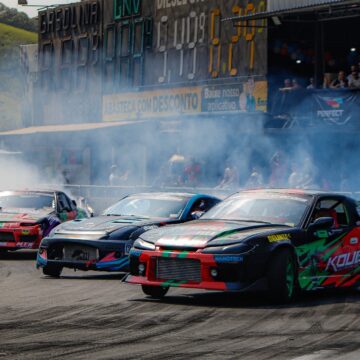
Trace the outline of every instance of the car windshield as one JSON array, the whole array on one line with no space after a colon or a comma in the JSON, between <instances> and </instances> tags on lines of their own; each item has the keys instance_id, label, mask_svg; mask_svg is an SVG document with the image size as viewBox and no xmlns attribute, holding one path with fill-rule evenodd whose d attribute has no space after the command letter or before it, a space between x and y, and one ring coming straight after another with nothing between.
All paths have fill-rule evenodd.
<instances>
[{"instance_id":1,"label":"car windshield","mask_svg":"<svg viewBox=\"0 0 360 360\"><path fill-rule=\"evenodd\" d=\"M40 194L31 193L27 194L8 194L0 195L0 206L3 210L7 208L28 208L35 209L50 208L54 207L55 201L53 195L47 194Z\"/></svg>"},{"instance_id":2,"label":"car windshield","mask_svg":"<svg viewBox=\"0 0 360 360\"><path fill-rule=\"evenodd\" d=\"M237 194L225 200L214 207L201 217L201 219L212 219L235 220L240 220L254 222L262 222L295 226L299 224L304 214L309 202L309 198L279 194L260 194L254 195L245 194L239 195Z\"/></svg>"},{"instance_id":3,"label":"car windshield","mask_svg":"<svg viewBox=\"0 0 360 360\"><path fill-rule=\"evenodd\" d=\"M188 198L179 196L174 196L162 197L154 195L153 197L135 197L131 196L123 199L106 210L105 209L104 215L121 215L143 217L149 218L150 217L168 218L179 219L188 201Z\"/></svg>"}]
</instances>

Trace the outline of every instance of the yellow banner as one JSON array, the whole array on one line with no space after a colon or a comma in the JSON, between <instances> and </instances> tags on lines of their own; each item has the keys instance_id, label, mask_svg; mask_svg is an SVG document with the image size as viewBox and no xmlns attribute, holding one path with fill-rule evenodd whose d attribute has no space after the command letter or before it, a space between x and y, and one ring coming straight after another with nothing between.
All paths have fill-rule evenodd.
<instances>
[{"instance_id":1,"label":"yellow banner","mask_svg":"<svg viewBox=\"0 0 360 360\"><path fill-rule=\"evenodd\" d=\"M131 118L137 119L141 118L158 117L180 114L192 114L201 112L201 87L191 87L185 88L166 89L133 93L122 93L104 96L103 99L103 121L118 121Z\"/></svg>"}]
</instances>

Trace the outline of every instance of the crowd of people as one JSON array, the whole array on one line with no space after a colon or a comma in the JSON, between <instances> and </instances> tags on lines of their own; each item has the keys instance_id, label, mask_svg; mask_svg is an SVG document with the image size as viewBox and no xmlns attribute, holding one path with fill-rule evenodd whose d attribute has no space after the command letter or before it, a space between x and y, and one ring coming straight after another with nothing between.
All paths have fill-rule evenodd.
<instances>
[{"instance_id":1,"label":"crowd of people","mask_svg":"<svg viewBox=\"0 0 360 360\"><path fill-rule=\"evenodd\" d=\"M314 78L310 78L308 84L304 87L309 90L320 88L325 89L360 89L360 77L359 73L360 69L360 62L351 66L347 74L345 70L340 70L337 75L330 73L325 73L323 79L322 86L317 86ZM281 92L302 89L303 87L297 79L286 78L282 87L279 89Z\"/></svg>"},{"instance_id":2,"label":"crowd of people","mask_svg":"<svg viewBox=\"0 0 360 360\"><path fill-rule=\"evenodd\" d=\"M249 164L247 168L237 166L236 161L225 161L222 170L220 168L217 176L210 178L206 162L198 160L193 157L186 157L179 152L175 152L169 158L160 168L158 174L150 185L155 188L174 187L194 188L201 187L213 187L220 190L228 190L235 191L241 189L275 188L313 189L350 191L349 179L342 174L339 174L339 178L336 184L324 177L315 164L316 163L310 156L306 156L296 159L291 159L282 151L276 151L270 158L268 163L262 166L254 164ZM117 176L118 171L117 167L112 166L110 170L109 185L130 185L123 176Z\"/></svg>"}]
</instances>

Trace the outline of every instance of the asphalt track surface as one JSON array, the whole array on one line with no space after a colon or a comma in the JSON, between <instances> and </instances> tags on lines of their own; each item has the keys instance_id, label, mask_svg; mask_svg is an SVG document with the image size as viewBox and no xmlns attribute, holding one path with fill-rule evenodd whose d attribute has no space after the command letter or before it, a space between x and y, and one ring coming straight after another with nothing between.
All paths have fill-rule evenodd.
<instances>
[{"instance_id":1,"label":"asphalt track surface","mask_svg":"<svg viewBox=\"0 0 360 360\"><path fill-rule=\"evenodd\" d=\"M0 257L0 359L190 359L295 359L299 360L320 359L360 359L360 290L341 292L317 292L301 295L294 304L283 306L270 305L263 294L240 295L182 289L171 289L163 301L153 300L144 296L139 287L121 283L121 275L92 272L75 272L66 269L60 279L47 278L34 267L35 254L31 252L19 252Z\"/></svg>"}]
</instances>

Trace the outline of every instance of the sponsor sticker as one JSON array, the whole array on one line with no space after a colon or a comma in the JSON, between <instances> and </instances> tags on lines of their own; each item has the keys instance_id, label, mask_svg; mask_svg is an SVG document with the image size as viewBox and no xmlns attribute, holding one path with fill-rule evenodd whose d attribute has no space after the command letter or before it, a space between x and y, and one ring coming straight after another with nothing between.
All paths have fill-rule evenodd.
<instances>
[{"instance_id":1,"label":"sponsor sticker","mask_svg":"<svg viewBox=\"0 0 360 360\"><path fill-rule=\"evenodd\" d=\"M280 241L289 240L291 239L291 235L289 234L277 234L273 235L270 235L267 237L269 242L275 242Z\"/></svg>"},{"instance_id":2,"label":"sponsor sticker","mask_svg":"<svg viewBox=\"0 0 360 360\"><path fill-rule=\"evenodd\" d=\"M335 272L337 272L347 268L356 267L354 266L360 265L360 250L354 252L337 255L329 258L325 271L332 270Z\"/></svg>"},{"instance_id":3,"label":"sponsor sticker","mask_svg":"<svg viewBox=\"0 0 360 360\"><path fill-rule=\"evenodd\" d=\"M133 241L128 241L125 245L125 255L128 255L129 254L133 244Z\"/></svg>"},{"instance_id":4,"label":"sponsor sticker","mask_svg":"<svg viewBox=\"0 0 360 360\"><path fill-rule=\"evenodd\" d=\"M220 263L225 263L242 262L243 260L243 256L237 255L216 255L214 256L215 262Z\"/></svg>"}]
</instances>

